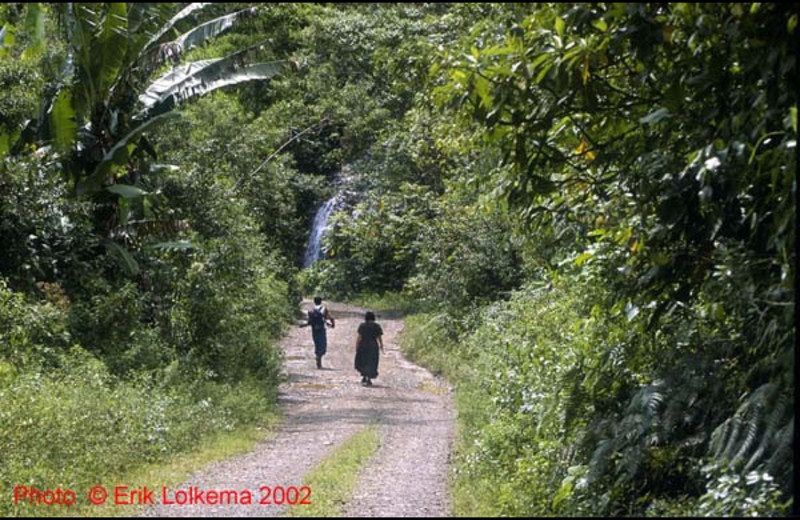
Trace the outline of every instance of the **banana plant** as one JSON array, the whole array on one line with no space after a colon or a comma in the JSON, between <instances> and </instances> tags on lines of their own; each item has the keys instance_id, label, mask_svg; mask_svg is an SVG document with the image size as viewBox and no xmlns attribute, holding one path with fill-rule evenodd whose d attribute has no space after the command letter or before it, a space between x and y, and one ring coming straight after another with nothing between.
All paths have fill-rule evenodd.
<instances>
[{"instance_id":1,"label":"banana plant","mask_svg":"<svg viewBox=\"0 0 800 520\"><path fill-rule=\"evenodd\" d=\"M222 87L248 81L269 79L279 73L284 62L248 63L248 58L257 53L258 45L218 59L179 63L184 53L229 30L243 20L258 16L259 8L251 7L197 24L198 18L211 3L191 3L168 19L168 4L111 3L69 3L57 5L68 44L68 54L60 87L48 104L46 112L49 117L42 136L67 158L66 164L78 195L87 196L103 191L107 185L116 183L120 172L139 170L134 157L148 157L136 151L140 149L150 152L154 149L147 140L147 132L176 117L175 109L187 101ZM151 79L154 71L170 63L172 68L156 80Z\"/></svg>"},{"instance_id":2,"label":"banana plant","mask_svg":"<svg viewBox=\"0 0 800 520\"><path fill-rule=\"evenodd\" d=\"M73 182L76 195L114 206L116 217L97 222L98 233L102 236L110 257L117 259L123 271L132 276L139 274L136 261L127 248L140 249L141 240L120 240L121 233L131 237L131 211L152 195L134 186L152 170L149 163L157 156L147 136L154 129L179 117L178 107L188 101L223 87L249 81L266 80L281 72L284 62L250 63L261 47L256 45L217 59L182 63L182 55L259 14L262 7L252 7L209 19L208 12L220 4L192 3L178 10L175 3L65 3L50 6L63 32L67 53L59 83L54 95L45 102L42 120L38 122L38 131L27 134L37 137L40 145L50 146L58 152L67 175ZM143 213L137 221L142 227L139 239L147 236L148 217ZM11 29L3 27L2 45L12 44ZM185 249L187 242L166 242L147 246L173 248L176 243ZM0 135L0 153L10 149L12 144ZM158 70L164 73L154 79Z\"/></svg>"}]
</instances>

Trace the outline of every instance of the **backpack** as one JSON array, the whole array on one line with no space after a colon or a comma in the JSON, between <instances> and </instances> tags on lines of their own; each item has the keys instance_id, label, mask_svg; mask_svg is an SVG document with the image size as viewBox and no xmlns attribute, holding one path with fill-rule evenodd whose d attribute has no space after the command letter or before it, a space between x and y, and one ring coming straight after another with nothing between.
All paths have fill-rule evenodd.
<instances>
[{"instance_id":1,"label":"backpack","mask_svg":"<svg viewBox=\"0 0 800 520\"><path fill-rule=\"evenodd\" d=\"M325 308L321 306L308 311L308 323L311 325L312 329L324 329L325 325L324 314Z\"/></svg>"}]
</instances>

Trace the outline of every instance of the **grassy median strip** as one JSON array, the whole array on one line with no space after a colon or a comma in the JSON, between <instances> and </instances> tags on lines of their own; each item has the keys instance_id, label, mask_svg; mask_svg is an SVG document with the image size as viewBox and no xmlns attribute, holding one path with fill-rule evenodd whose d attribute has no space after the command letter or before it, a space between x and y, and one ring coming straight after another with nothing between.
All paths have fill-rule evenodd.
<instances>
[{"instance_id":1,"label":"grassy median strip","mask_svg":"<svg viewBox=\"0 0 800 520\"><path fill-rule=\"evenodd\" d=\"M311 489L311 505L306 506L300 505L289 508L289 516L302 517L330 517L342 515L342 506L347 503L356 488L360 471L363 467L375 454L381 441L377 426L370 426L355 434L348 439L330 455L308 474L303 484Z\"/></svg>"}]
</instances>

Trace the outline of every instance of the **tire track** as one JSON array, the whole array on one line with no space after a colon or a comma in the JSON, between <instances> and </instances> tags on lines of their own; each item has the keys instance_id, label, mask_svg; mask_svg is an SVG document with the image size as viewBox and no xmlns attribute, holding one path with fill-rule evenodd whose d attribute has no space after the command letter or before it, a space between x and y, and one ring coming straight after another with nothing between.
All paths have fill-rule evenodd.
<instances>
[{"instance_id":1,"label":"tire track","mask_svg":"<svg viewBox=\"0 0 800 520\"><path fill-rule=\"evenodd\" d=\"M403 320L378 314L378 322L383 328L386 353L380 357L379 376L369 388L360 386L360 376L353 368L356 329L363 320L363 309L329 302L330 310L336 320L336 329L328 329L328 353L323 359L323 370L316 370L310 329L294 327L281 343L286 355L285 370L289 380L280 387L279 402L284 414L282 425L272 438L257 445L250 453L216 463L192 475L175 489L188 489L191 485L203 490L249 489L255 503L251 505L155 505L144 511L144 516L279 516L286 513L286 506L259 506L260 486L300 486L305 475L346 439L367 425L378 424L381 434L381 445L376 455L359 476L359 484L351 501L344 509L347 516L448 516L450 512L448 480L448 462L453 436L455 413L447 387L425 370L405 360L397 347L396 338L403 328Z\"/></svg>"}]
</instances>

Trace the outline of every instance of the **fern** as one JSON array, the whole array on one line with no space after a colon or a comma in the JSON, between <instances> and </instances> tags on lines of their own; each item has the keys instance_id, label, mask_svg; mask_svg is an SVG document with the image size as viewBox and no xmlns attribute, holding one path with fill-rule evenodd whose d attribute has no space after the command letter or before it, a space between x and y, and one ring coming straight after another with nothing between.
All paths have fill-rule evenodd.
<instances>
[{"instance_id":1,"label":"fern","mask_svg":"<svg viewBox=\"0 0 800 520\"><path fill-rule=\"evenodd\" d=\"M714 430L709 448L711 458L747 471L765 462L770 471L781 478L787 478L791 468L790 457L794 418L791 396L776 383L765 383L745 398L732 417L728 418Z\"/></svg>"},{"instance_id":2,"label":"fern","mask_svg":"<svg viewBox=\"0 0 800 520\"><path fill-rule=\"evenodd\" d=\"M563 405L564 409L563 413L564 417L563 421L565 433L572 431L575 421L585 413L585 408L588 402L590 402L588 395L585 391L583 385L584 373L583 360L578 365L567 371L562 378L561 386L566 389L566 398Z\"/></svg>"},{"instance_id":3,"label":"fern","mask_svg":"<svg viewBox=\"0 0 800 520\"><path fill-rule=\"evenodd\" d=\"M769 445L774 442L777 432L780 428L783 419L788 405L788 399L784 393L777 394L777 401L767 419L765 426L765 430L762 436L762 440L758 447L745 466L745 471L753 468L762 458Z\"/></svg>"},{"instance_id":4,"label":"fern","mask_svg":"<svg viewBox=\"0 0 800 520\"><path fill-rule=\"evenodd\" d=\"M792 445L794 438L794 416L792 416L788 423L783 427L777 431L774 438L776 447L774 451L767 461L766 466L768 471L774 475L780 475L785 472L791 472L792 450Z\"/></svg>"},{"instance_id":5,"label":"fern","mask_svg":"<svg viewBox=\"0 0 800 520\"><path fill-rule=\"evenodd\" d=\"M589 463L589 473L587 479L590 483L598 479L601 475L605 473L608 467L608 461L610 453L614 450L614 445L612 439L605 439L598 442L595 450Z\"/></svg>"},{"instance_id":6,"label":"fern","mask_svg":"<svg viewBox=\"0 0 800 520\"><path fill-rule=\"evenodd\" d=\"M745 433L739 445L735 456L732 457L733 466L739 465L747 453L757 440L762 414L763 406L756 406L752 416L745 421Z\"/></svg>"}]
</instances>

